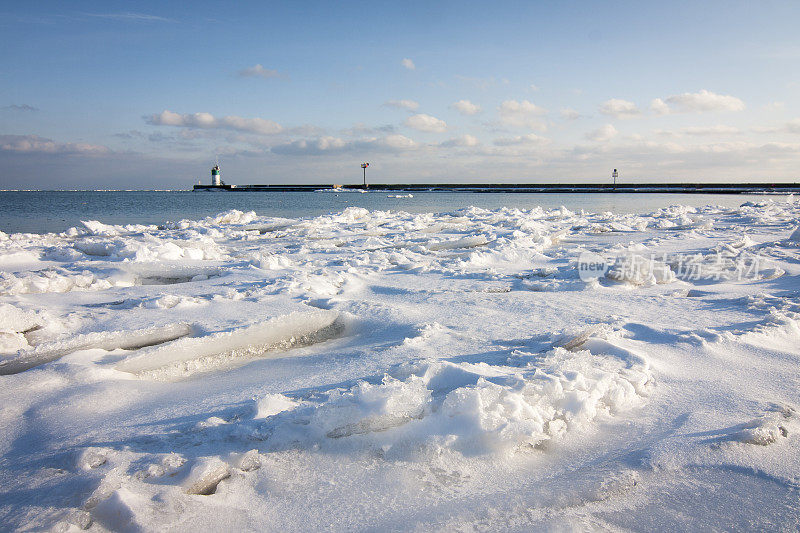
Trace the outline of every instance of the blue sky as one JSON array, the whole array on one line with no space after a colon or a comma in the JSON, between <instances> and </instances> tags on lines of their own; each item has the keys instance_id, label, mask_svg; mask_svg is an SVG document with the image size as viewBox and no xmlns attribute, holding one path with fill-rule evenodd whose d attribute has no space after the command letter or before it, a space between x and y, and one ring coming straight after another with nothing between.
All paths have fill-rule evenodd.
<instances>
[{"instance_id":1,"label":"blue sky","mask_svg":"<svg viewBox=\"0 0 800 533\"><path fill-rule=\"evenodd\" d=\"M0 10L2 84L0 90L0 188L184 188L207 176L216 155L221 161L224 179L232 183L343 183L360 180L360 161L370 161L370 179L375 182L450 181L497 182L604 181L615 166L627 181L799 180L800 163L800 39L800 2L313 2L272 3L58 2L5 2Z\"/></svg>"}]
</instances>

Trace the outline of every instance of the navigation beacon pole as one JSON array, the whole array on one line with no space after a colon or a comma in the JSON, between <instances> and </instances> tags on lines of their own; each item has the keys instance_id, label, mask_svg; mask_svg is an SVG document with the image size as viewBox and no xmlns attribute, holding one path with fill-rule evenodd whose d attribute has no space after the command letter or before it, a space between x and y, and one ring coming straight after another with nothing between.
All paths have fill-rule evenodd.
<instances>
[{"instance_id":1,"label":"navigation beacon pole","mask_svg":"<svg viewBox=\"0 0 800 533\"><path fill-rule=\"evenodd\" d=\"M617 169L613 169L612 175L613 181L613 187L616 188L616 180L618 176L618 172Z\"/></svg>"},{"instance_id":2,"label":"navigation beacon pole","mask_svg":"<svg viewBox=\"0 0 800 533\"><path fill-rule=\"evenodd\" d=\"M361 168L363 169L363 186L365 190L367 188L366 177L366 168L369 166L369 162L365 162L361 164Z\"/></svg>"}]
</instances>

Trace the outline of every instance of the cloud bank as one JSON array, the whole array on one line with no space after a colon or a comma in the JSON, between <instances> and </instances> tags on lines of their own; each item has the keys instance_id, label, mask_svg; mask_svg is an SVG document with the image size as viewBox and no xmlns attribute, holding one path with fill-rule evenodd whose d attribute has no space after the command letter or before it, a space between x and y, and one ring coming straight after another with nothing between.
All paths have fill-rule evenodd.
<instances>
[{"instance_id":1,"label":"cloud bank","mask_svg":"<svg viewBox=\"0 0 800 533\"><path fill-rule=\"evenodd\" d=\"M165 110L161 113L145 117L146 122L151 125L181 127L195 129L223 129L263 135L271 135L281 133L284 129L279 123L260 118L245 118L237 116L226 116L218 118L209 113L180 114Z\"/></svg>"},{"instance_id":2,"label":"cloud bank","mask_svg":"<svg viewBox=\"0 0 800 533\"><path fill-rule=\"evenodd\" d=\"M641 110L632 102L620 99L609 99L601 104L600 109L600 113L617 118L625 119L628 118L634 118L641 115Z\"/></svg>"},{"instance_id":3,"label":"cloud bank","mask_svg":"<svg viewBox=\"0 0 800 533\"><path fill-rule=\"evenodd\" d=\"M612 124L607 124L595 130L587 133L585 137L589 140L597 142L608 142L618 134L617 130Z\"/></svg>"},{"instance_id":4,"label":"cloud bank","mask_svg":"<svg viewBox=\"0 0 800 533\"><path fill-rule=\"evenodd\" d=\"M442 147L474 147L480 145L479 140L475 137L466 133L465 135L458 137L450 139L439 144Z\"/></svg>"},{"instance_id":5,"label":"cloud bank","mask_svg":"<svg viewBox=\"0 0 800 533\"><path fill-rule=\"evenodd\" d=\"M73 154L96 155L110 153L110 149L104 146L85 143L61 143L35 135L0 135L0 151L33 154Z\"/></svg>"},{"instance_id":6,"label":"cloud bank","mask_svg":"<svg viewBox=\"0 0 800 533\"><path fill-rule=\"evenodd\" d=\"M447 127L446 122L430 115L424 114L417 114L407 118L404 124L408 127L424 132L431 132L440 133L446 131Z\"/></svg>"},{"instance_id":7,"label":"cloud bank","mask_svg":"<svg viewBox=\"0 0 800 533\"><path fill-rule=\"evenodd\" d=\"M396 153L416 149L419 145L411 139L402 135L397 134L376 138L348 141L335 137L325 137L314 139L302 139L272 147L271 152L280 155L302 156L319 155L348 152L383 152Z\"/></svg>"},{"instance_id":8,"label":"cloud bank","mask_svg":"<svg viewBox=\"0 0 800 533\"><path fill-rule=\"evenodd\" d=\"M702 90L696 93L685 93L678 95L669 96L664 99L657 98L651 102L650 109L659 114L682 113L697 113L721 111L741 111L745 109L745 103L740 99L730 95L722 95L706 90Z\"/></svg>"},{"instance_id":9,"label":"cloud bank","mask_svg":"<svg viewBox=\"0 0 800 533\"><path fill-rule=\"evenodd\" d=\"M543 116L547 114L547 110L527 100L518 101L514 100L505 100L498 108L498 114L501 124L511 127L520 128L529 128L541 130L546 129L546 125L542 119Z\"/></svg>"},{"instance_id":10,"label":"cloud bank","mask_svg":"<svg viewBox=\"0 0 800 533\"><path fill-rule=\"evenodd\" d=\"M544 145L550 143L550 139L531 133L531 134L522 135L510 138L499 138L494 141L495 146L505 146Z\"/></svg>"},{"instance_id":11,"label":"cloud bank","mask_svg":"<svg viewBox=\"0 0 800 533\"><path fill-rule=\"evenodd\" d=\"M481 111L481 107L475 104L468 100L462 99L452 104L451 107L461 114L469 116L477 114Z\"/></svg>"}]
</instances>

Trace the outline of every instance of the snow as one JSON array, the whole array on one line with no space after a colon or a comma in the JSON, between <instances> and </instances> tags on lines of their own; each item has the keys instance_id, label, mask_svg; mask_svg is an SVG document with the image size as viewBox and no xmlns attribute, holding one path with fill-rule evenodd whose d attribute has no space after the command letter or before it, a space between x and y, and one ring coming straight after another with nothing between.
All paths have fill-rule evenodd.
<instances>
[{"instance_id":1,"label":"snow","mask_svg":"<svg viewBox=\"0 0 800 533\"><path fill-rule=\"evenodd\" d=\"M671 268L663 263L656 261L635 253L629 253L618 256L615 262L606 273L606 277L613 280L627 282L636 285L648 285L670 283L677 279L675 274Z\"/></svg>"},{"instance_id":2,"label":"snow","mask_svg":"<svg viewBox=\"0 0 800 533\"><path fill-rule=\"evenodd\" d=\"M441 530L750 529L795 530L800 526L800 406L800 257L797 203L768 200L735 208L671 206L646 214L572 212L566 209L461 209L454 212L414 214L353 208L314 218L284 219L233 210L203 219L153 225L111 225L93 220L59 234L0 234L0 515L4 528L65 531L256 530ZM587 277L582 260L602 265Z\"/></svg>"}]
</instances>

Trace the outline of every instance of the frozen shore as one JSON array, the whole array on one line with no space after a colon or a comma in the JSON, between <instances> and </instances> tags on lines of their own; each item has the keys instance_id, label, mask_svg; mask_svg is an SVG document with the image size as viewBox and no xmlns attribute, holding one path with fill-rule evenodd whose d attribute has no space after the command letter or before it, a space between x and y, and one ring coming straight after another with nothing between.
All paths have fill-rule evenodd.
<instances>
[{"instance_id":1,"label":"frozen shore","mask_svg":"<svg viewBox=\"0 0 800 533\"><path fill-rule=\"evenodd\" d=\"M780 201L748 202L738 208L673 206L643 215L542 210L468 208L448 213L413 214L350 208L332 215L303 219L269 218L234 210L201 220L155 225L107 225L94 220L60 234L0 234L0 514L2 528L104 531L221 530L488 530L617 529L648 530L745 529L798 530L800 519L800 203Z\"/></svg>"}]
</instances>

